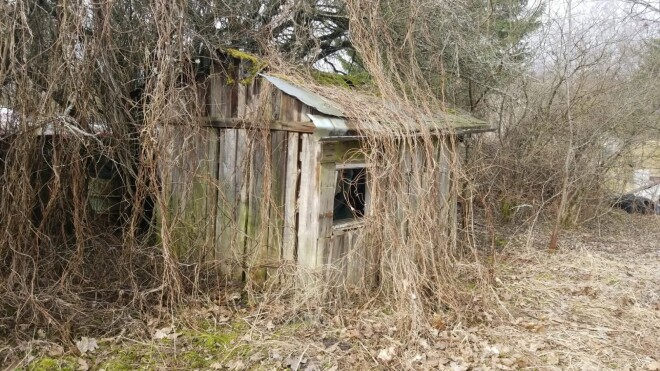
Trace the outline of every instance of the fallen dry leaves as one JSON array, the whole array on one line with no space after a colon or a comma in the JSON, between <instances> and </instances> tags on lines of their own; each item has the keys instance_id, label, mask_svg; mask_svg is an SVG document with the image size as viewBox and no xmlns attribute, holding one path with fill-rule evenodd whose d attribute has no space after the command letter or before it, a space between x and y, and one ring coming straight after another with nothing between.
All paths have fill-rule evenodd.
<instances>
[{"instance_id":1,"label":"fallen dry leaves","mask_svg":"<svg viewBox=\"0 0 660 371\"><path fill-rule=\"evenodd\" d=\"M199 362L200 369L227 370L275 369L308 370L394 369L400 370L510 370L527 368L548 370L637 369L660 371L660 244L660 220L642 220L650 225L633 225L597 234L596 228L562 233L560 244L565 248L551 255L546 252L548 232L543 230L509 235L507 246L498 257L494 290L499 300L497 308L486 308L478 324L451 323L446 313L437 313L430 318L428 332L415 336L403 336L397 326L397 314L384 304L357 311L349 309L328 314L323 321L301 318L282 318L268 314L284 311L279 307L236 310L236 303L242 299L241 293L230 293L228 305L213 303L190 308L183 321L169 324L149 323L151 347L156 347L162 357L174 357L177 353L197 351L204 356ZM199 341L186 328L197 319L213 324L220 331L232 329L232 339L222 344L212 344L212 350L199 350ZM102 361L90 357L101 357L105 343L97 344L95 338L81 338L76 344L83 355L76 367L95 369ZM177 363L161 357L150 366L157 368L175 368L187 365L179 355ZM57 357L68 353L62 346L49 342L42 353Z\"/></svg>"}]
</instances>

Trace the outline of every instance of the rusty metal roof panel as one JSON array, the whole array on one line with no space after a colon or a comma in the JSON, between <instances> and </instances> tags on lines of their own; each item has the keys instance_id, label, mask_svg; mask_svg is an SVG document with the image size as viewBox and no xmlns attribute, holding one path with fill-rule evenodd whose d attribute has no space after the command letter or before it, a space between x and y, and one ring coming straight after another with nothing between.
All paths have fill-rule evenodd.
<instances>
[{"instance_id":1,"label":"rusty metal roof panel","mask_svg":"<svg viewBox=\"0 0 660 371\"><path fill-rule=\"evenodd\" d=\"M343 110L335 103L317 94L294 85L282 79L270 75L260 74L262 76L271 83L285 93L293 96L305 104L316 109L320 112L327 115L339 117L345 117Z\"/></svg>"}]
</instances>

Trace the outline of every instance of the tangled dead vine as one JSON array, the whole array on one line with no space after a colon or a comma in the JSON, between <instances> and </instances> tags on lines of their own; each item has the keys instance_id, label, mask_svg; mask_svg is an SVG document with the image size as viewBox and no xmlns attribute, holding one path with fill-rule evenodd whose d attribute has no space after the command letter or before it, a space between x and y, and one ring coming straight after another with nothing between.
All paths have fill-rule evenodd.
<instances>
[{"instance_id":1,"label":"tangled dead vine","mask_svg":"<svg viewBox=\"0 0 660 371\"><path fill-rule=\"evenodd\" d=\"M232 25L234 47L245 47L241 40L250 40L254 49L264 56L273 72L286 72L315 90L308 65L292 58L297 52L269 43L282 18L276 18L256 30L240 23L239 9L215 8L204 24L199 22L207 15L197 2L123 1L76 1L64 3L20 1L4 2L0 12L2 64L0 71L2 105L12 109L3 121L0 211L1 256L0 312L2 332L13 332L20 325L47 328L68 342L96 323L117 324L116 311L143 312L155 305L177 306L193 295L207 295L223 281L215 274L215 263L191 261L178 250L175 231L182 217L170 211L169 194L161 178L164 169L181 159L169 157L171 145L193 149L203 108L193 92L204 82L204 58L199 56L201 47L210 59L221 41L205 30L225 21ZM434 191L415 181L409 190L396 190L403 177L433 177L443 170L435 160L428 118L445 109L445 89L430 82L429 75L444 70L443 59L421 54L415 39L432 44L427 23L414 17L430 10L429 4L401 1L394 10L391 3L356 0L345 2L346 19L351 25L351 42L372 82L367 86L376 99L390 103L391 109L379 112L352 100L352 91L325 92L344 104L350 116L364 118L367 155L374 186L372 192L373 215L365 225L364 248L371 251L380 276L378 285L360 288L370 300L377 297L394 304L404 330L424 331L431 313L449 309L459 317L477 311L474 298L484 295L488 269L480 261L475 245L459 243L457 234L443 232L454 221L437 210L447 207ZM255 293L248 273L246 286L255 298L282 300L300 299L291 307L324 306L321 295L310 304L308 293L287 294L296 288L285 284L288 276L305 273L284 265L263 292ZM110 221L89 205L95 181L104 170L119 174L116 208L120 217ZM445 12L466 23L467 5L456 3L433 8L433 14ZM455 185L465 182L455 150L449 149ZM419 159L406 172L400 153L405 150L419 153ZM185 124L181 135L169 136L161 124L174 121ZM387 27L394 13L401 18L397 29ZM255 137L265 142L267 130L255 130ZM407 234L401 234L401 214L407 221ZM257 111L250 120L263 122ZM266 187L263 202L271 202ZM106 331L117 331L119 327L105 326ZM191 189L192 182L179 186Z\"/></svg>"}]
</instances>

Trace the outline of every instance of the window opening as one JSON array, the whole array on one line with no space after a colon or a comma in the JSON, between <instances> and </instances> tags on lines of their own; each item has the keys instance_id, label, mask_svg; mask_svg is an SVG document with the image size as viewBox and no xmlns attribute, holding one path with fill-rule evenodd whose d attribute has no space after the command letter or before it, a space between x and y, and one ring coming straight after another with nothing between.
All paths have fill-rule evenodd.
<instances>
[{"instance_id":1,"label":"window opening","mask_svg":"<svg viewBox=\"0 0 660 371\"><path fill-rule=\"evenodd\" d=\"M333 214L333 221L348 220L357 219L363 217L365 213L367 200L366 193L366 187L367 173L365 168L346 168L337 170L337 178L335 192Z\"/></svg>"}]
</instances>

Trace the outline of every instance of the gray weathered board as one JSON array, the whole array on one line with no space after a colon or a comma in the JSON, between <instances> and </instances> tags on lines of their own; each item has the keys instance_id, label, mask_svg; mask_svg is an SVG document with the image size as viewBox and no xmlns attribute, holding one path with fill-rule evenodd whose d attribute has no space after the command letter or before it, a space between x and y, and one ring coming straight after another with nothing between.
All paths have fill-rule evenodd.
<instances>
[{"instance_id":1,"label":"gray weathered board","mask_svg":"<svg viewBox=\"0 0 660 371\"><path fill-rule=\"evenodd\" d=\"M337 227L332 215L338 168L366 166L362 145L358 139L338 142L319 141L312 133L307 113L318 114L313 108L257 79L246 85L228 83L237 80L213 75L206 84L206 118L192 131L189 125L168 125L163 131L171 141L165 150L164 162L161 167L164 188L171 198L171 216L183 222L180 230L189 234L188 239L179 241L178 253L182 259L196 259L217 264L220 273L231 282L249 277L258 281L273 277L281 265L295 263L304 270L329 267L327 277L353 283L370 281L376 265L371 250L364 248L361 224ZM441 169L432 174L413 174L404 170L400 187L420 190L420 197L424 197L424 192L440 192L448 203L443 209L443 218L451 223L452 200L448 145L438 145L431 156L402 148L401 162L408 169L432 158ZM271 123L250 123L250 116L259 109L266 109L262 117L271 117ZM404 230L407 221L401 220Z\"/></svg>"}]
</instances>

